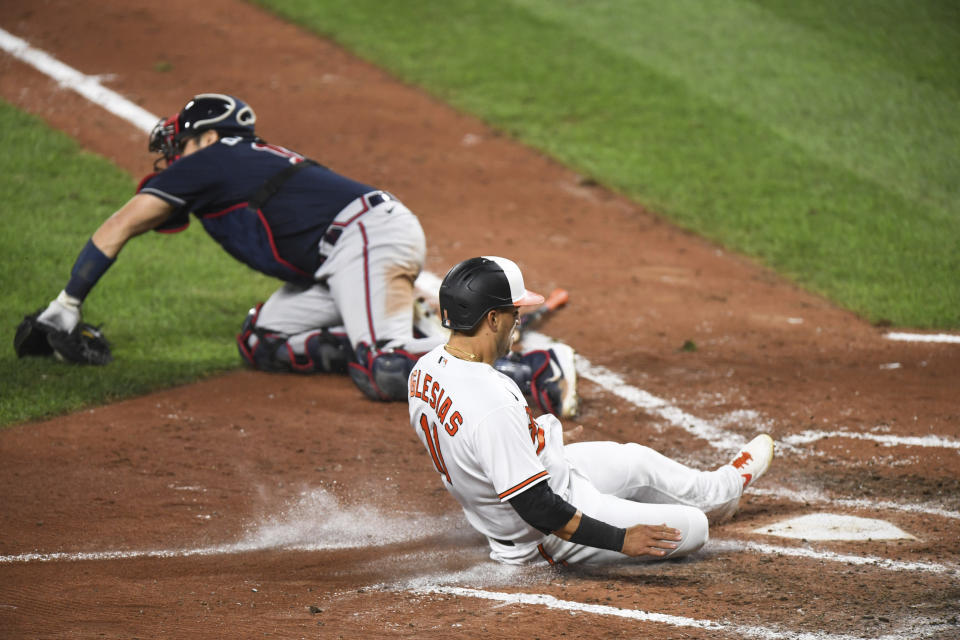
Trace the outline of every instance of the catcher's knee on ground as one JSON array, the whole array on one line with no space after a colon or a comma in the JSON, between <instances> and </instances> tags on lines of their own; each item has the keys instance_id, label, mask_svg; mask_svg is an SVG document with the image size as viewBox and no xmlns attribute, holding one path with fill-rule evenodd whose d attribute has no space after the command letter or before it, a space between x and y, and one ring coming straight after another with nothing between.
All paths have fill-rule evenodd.
<instances>
[{"instance_id":1,"label":"catcher's knee on ground","mask_svg":"<svg viewBox=\"0 0 960 640\"><path fill-rule=\"evenodd\" d=\"M257 305L248 314L237 337L238 350L242 358L250 365L259 370L275 372L323 373L345 373L349 362L353 359L353 351L346 337L332 333L325 328L299 336L295 344L291 337L256 325L261 305Z\"/></svg>"}]
</instances>

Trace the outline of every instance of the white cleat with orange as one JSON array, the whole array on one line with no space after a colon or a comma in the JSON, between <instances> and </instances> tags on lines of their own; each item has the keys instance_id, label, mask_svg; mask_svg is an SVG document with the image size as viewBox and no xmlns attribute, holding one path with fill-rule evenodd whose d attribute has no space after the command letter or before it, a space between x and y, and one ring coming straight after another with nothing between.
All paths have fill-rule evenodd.
<instances>
[{"instance_id":1,"label":"white cleat with orange","mask_svg":"<svg viewBox=\"0 0 960 640\"><path fill-rule=\"evenodd\" d=\"M740 474L743 480L743 489L745 490L765 473L769 467L774 456L774 441L768 434L762 434L757 436L746 445L735 457L731 464Z\"/></svg>"}]
</instances>

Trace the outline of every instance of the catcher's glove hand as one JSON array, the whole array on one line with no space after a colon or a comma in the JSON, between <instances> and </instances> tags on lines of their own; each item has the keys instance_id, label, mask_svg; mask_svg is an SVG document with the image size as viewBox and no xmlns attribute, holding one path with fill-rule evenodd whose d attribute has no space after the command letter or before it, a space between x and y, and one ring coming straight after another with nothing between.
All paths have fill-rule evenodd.
<instances>
[{"instance_id":1,"label":"catcher's glove hand","mask_svg":"<svg viewBox=\"0 0 960 640\"><path fill-rule=\"evenodd\" d=\"M38 317L43 310L38 310L36 313L26 316L17 328L14 340L14 347L19 358L30 355L45 356L53 356L62 361L81 364L104 365L112 361L110 346L100 329L84 322L79 322L71 332L59 330L38 321Z\"/></svg>"}]
</instances>

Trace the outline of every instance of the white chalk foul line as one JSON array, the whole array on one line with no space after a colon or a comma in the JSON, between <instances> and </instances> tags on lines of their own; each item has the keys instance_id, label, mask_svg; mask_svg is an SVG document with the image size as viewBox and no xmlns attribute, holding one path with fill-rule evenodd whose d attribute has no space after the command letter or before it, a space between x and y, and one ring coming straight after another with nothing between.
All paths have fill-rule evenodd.
<instances>
[{"instance_id":1,"label":"white chalk foul line","mask_svg":"<svg viewBox=\"0 0 960 640\"><path fill-rule=\"evenodd\" d=\"M618 374L604 367L593 364L578 354L576 363L578 374L638 407L663 419L671 425L683 429L692 435L703 439L714 448L730 451L735 451L748 442L746 438L734 432L722 428L710 422L692 415L673 405L665 400L629 384Z\"/></svg>"},{"instance_id":2,"label":"white chalk foul line","mask_svg":"<svg viewBox=\"0 0 960 640\"><path fill-rule=\"evenodd\" d=\"M821 431L810 430L782 437L779 442L791 446L810 443L829 438L844 438L873 441L888 447L899 446L909 446L935 448L945 448L960 449L960 441L950 439L935 435L917 436L899 436L887 434L879 434L844 431Z\"/></svg>"},{"instance_id":3,"label":"white chalk foul line","mask_svg":"<svg viewBox=\"0 0 960 640\"><path fill-rule=\"evenodd\" d=\"M87 552L62 552L44 553L36 552L14 555L0 555L0 564L11 564L57 562L105 561L150 558L182 558L239 554L271 550L289 552L312 552L359 548L370 548L365 545L350 544L338 545L319 545L301 544L287 545L244 543L235 543L190 549L128 550L115 550Z\"/></svg>"},{"instance_id":4,"label":"white chalk foul line","mask_svg":"<svg viewBox=\"0 0 960 640\"><path fill-rule=\"evenodd\" d=\"M706 440L709 444L718 449L735 450L747 442L743 436L685 412L662 399L629 384L618 374L600 366L594 365L578 354L577 359L577 371L579 375L596 383L638 407L663 418L671 425L682 428L691 434ZM960 441L935 435L919 436L903 436L841 431L806 431L780 438L777 443L792 446L807 444L828 438L848 438L878 442L888 447L907 446L960 449ZM534 348L545 348L555 340L531 331L528 335Z\"/></svg>"},{"instance_id":5,"label":"white chalk foul line","mask_svg":"<svg viewBox=\"0 0 960 640\"><path fill-rule=\"evenodd\" d=\"M276 502L277 513L264 517L238 542L204 547L151 550L118 550L91 552L30 553L0 556L0 564L40 562L101 561L143 558L175 558L226 555L272 550L286 552L317 552L350 549L368 549L423 538L425 532L443 530L447 519L417 513L383 512L366 505L343 505L332 494L321 488L304 490L282 502Z\"/></svg>"},{"instance_id":6,"label":"white chalk foul line","mask_svg":"<svg viewBox=\"0 0 960 640\"><path fill-rule=\"evenodd\" d=\"M699 629L724 632L737 637L747 637L765 640L867 640L862 636L821 632L807 632L752 625L742 625L632 609L562 600L547 594L497 592L470 588L437 585L415 589L410 592L421 595L439 594L490 600L510 604L542 606L550 609L623 618L641 622L661 624L673 627ZM925 620L900 621L901 625L908 624L909 632L897 632L880 636L869 636L874 640L900 640L930 636L933 632L916 632Z\"/></svg>"},{"instance_id":7,"label":"white chalk foul line","mask_svg":"<svg viewBox=\"0 0 960 640\"><path fill-rule=\"evenodd\" d=\"M859 566L869 566L892 571L915 572L924 572L938 574L957 575L960 571L960 566L953 564L946 564L916 561L910 562L892 560L875 556L864 556L823 551L800 547L789 547L733 540L711 540L705 551L732 551L741 552L745 550L763 554L821 560Z\"/></svg>"},{"instance_id":8,"label":"white chalk foul line","mask_svg":"<svg viewBox=\"0 0 960 640\"><path fill-rule=\"evenodd\" d=\"M260 550L253 545L230 544L192 549L175 549L157 550L82 552L28 553L16 555L0 555L0 564L88 561L104 561L143 558L175 558L223 555Z\"/></svg>"},{"instance_id":9,"label":"white chalk foul line","mask_svg":"<svg viewBox=\"0 0 960 640\"><path fill-rule=\"evenodd\" d=\"M25 41L0 28L0 47L8 53L54 79L61 85L78 93L89 100L144 131L149 132L158 120L158 118L125 98L103 86L98 77L86 75L64 64L43 51L32 47Z\"/></svg>"},{"instance_id":10,"label":"white chalk foul line","mask_svg":"<svg viewBox=\"0 0 960 640\"><path fill-rule=\"evenodd\" d=\"M369 544L362 539L355 541L332 542L328 541L315 544L279 542L276 531L270 538L190 549L132 550L120 550L93 552L78 552L30 553L0 556L0 564L89 561L104 561L146 558L179 558L238 554L269 550L292 552L313 552L355 548L369 548ZM862 566L869 566L893 572L923 572L953 575L960 574L960 565L918 561L909 562L892 560L875 556L866 556L820 551L803 547L790 547L732 540L711 540L704 551L709 552L747 551L759 554L805 558Z\"/></svg>"},{"instance_id":11,"label":"white chalk foul line","mask_svg":"<svg viewBox=\"0 0 960 640\"><path fill-rule=\"evenodd\" d=\"M229 555L271 550L295 552L312 552L358 548L370 548L365 544L355 544L347 543L340 545L332 544L279 544L252 542L236 543L189 549L129 550L115 550L87 552L62 552L44 553L36 552L13 555L0 555L0 564L11 564L57 562L105 561L150 558L182 558Z\"/></svg>"},{"instance_id":12,"label":"white chalk foul line","mask_svg":"<svg viewBox=\"0 0 960 640\"><path fill-rule=\"evenodd\" d=\"M913 342L938 343L949 343L960 344L960 335L944 334L923 334L896 332L886 333L885 337L890 340Z\"/></svg>"},{"instance_id":13,"label":"white chalk foul line","mask_svg":"<svg viewBox=\"0 0 960 640\"><path fill-rule=\"evenodd\" d=\"M630 384L620 375L604 367L594 364L578 353L576 359L577 375L590 380L612 393L649 413L661 418L671 425L683 429L692 435L703 439L714 448L730 451L735 451L746 443L747 439L736 433L718 426L706 420L694 416L671 404L667 401ZM556 342L553 338L534 331L526 331L522 342L526 346L533 349L546 349Z\"/></svg>"}]
</instances>

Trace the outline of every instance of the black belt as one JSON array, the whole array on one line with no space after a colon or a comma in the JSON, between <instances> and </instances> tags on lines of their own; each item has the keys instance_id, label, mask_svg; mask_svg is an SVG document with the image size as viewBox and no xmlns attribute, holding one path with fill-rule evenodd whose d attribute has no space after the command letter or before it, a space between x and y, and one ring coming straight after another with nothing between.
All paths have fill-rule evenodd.
<instances>
[{"instance_id":1,"label":"black belt","mask_svg":"<svg viewBox=\"0 0 960 640\"><path fill-rule=\"evenodd\" d=\"M347 225L355 219L367 211L387 201L396 200L389 192L377 191L372 193L361 196L357 199L361 199L366 203L367 208L352 215L346 223L337 223L335 219L328 228L323 237L323 241L328 245L328 250L338 241ZM323 265L328 257L321 252L318 257L318 268ZM343 211L338 216L343 215Z\"/></svg>"},{"instance_id":2,"label":"black belt","mask_svg":"<svg viewBox=\"0 0 960 640\"><path fill-rule=\"evenodd\" d=\"M379 205L386 201L392 199L389 195L381 191L367 197L367 201L371 208Z\"/></svg>"}]
</instances>

